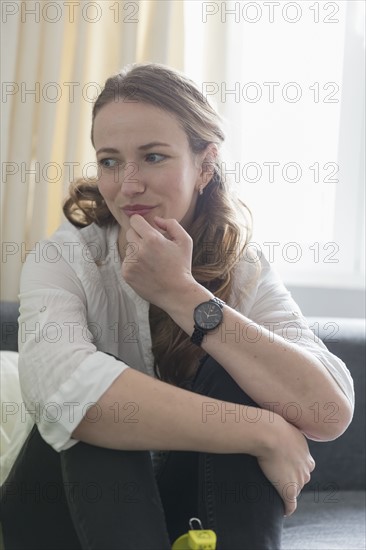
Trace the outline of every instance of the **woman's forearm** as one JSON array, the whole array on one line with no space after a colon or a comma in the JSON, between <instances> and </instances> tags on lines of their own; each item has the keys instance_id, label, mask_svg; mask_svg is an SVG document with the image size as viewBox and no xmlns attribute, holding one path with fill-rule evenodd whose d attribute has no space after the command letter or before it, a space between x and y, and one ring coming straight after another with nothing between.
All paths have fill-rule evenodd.
<instances>
[{"instance_id":1,"label":"woman's forearm","mask_svg":"<svg viewBox=\"0 0 366 550\"><path fill-rule=\"evenodd\" d=\"M346 429L353 415L347 399L331 376L319 360L307 351L262 327L242 315L228 306L224 306L224 319L220 327L205 337L201 347L221 364L244 391L260 406L272 410L291 422L312 439L329 440L336 438ZM165 306L166 311L181 328L189 335L193 333L193 310L200 303L214 296L198 283L189 283L184 294L184 300L167 299Z\"/></svg>"},{"instance_id":2,"label":"woman's forearm","mask_svg":"<svg viewBox=\"0 0 366 550\"><path fill-rule=\"evenodd\" d=\"M122 450L144 450L148 449L171 450L185 450L220 453L245 453L257 456L261 454L268 443L274 428L274 422L284 422L279 416L263 410L258 417L257 408L236 404L238 410L236 415L228 414L223 419L222 412L228 403L201 395L168 384L132 369L128 369L119 376L91 409L73 432L72 437L93 445ZM246 419L259 418L259 422L252 423ZM99 418L95 423L94 418Z\"/></svg>"}]
</instances>

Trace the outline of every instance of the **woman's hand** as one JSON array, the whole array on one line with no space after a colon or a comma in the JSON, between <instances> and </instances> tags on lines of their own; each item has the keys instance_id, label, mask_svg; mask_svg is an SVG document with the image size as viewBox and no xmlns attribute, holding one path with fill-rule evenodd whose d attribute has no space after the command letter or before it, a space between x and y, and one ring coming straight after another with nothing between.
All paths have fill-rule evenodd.
<instances>
[{"instance_id":1,"label":"woman's hand","mask_svg":"<svg viewBox=\"0 0 366 550\"><path fill-rule=\"evenodd\" d=\"M258 462L263 472L268 479L275 487L283 500L285 509L285 515L289 516L297 509L297 498L304 485L309 482L311 473L315 467L315 462L310 454L307 442L305 436L295 427L276 414L274 422L270 426L270 435L266 442L267 446L266 450L259 456L257 456Z\"/></svg>"},{"instance_id":2,"label":"woman's hand","mask_svg":"<svg viewBox=\"0 0 366 550\"><path fill-rule=\"evenodd\" d=\"M191 273L192 250L193 246L192 239L179 223L174 219L165 219L158 217L154 217L155 224L161 231L153 227L140 215L133 215L130 219L130 227L126 233L127 243L134 243L137 247L137 253L132 259L127 255L122 264L122 274L127 282L141 297L163 309L165 309L171 300L181 299L184 289L192 285L197 285Z\"/></svg>"}]
</instances>

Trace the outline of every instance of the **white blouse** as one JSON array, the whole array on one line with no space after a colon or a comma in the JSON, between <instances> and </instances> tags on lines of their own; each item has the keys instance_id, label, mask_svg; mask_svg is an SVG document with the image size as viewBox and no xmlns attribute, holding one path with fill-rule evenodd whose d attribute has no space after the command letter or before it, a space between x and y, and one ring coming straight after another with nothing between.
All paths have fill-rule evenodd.
<instances>
[{"instance_id":1,"label":"white blouse","mask_svg":"<svg viewBox=\"0 0 366 550\"><path fill-rule=\"evenodd\" d=\"M20 290L19 347L19 373L22 395L27 412L37 424L42 437L57 451L65 450L78 442L70 436L91 405L97 401L119 375L127 368L133 368L154 377L149 320L149 303L144 300L126 283L121 274L121 262L117 248L118 225L102 228L94 224L78 230L68 220L49 238L37 244L34 250L28 255L22 271ZM353 382L346 365L326 348L313 332L275 270L260 253L261 272L258 278L252 278L256 268L252 258L243 257L235 270L233 289L228 304L256 323L313 353L330 373L354 407ZM115 411L120 415L134 415L132 400ZM134 250L126 257L134 262Z\"/></svg>"}]
</instances>

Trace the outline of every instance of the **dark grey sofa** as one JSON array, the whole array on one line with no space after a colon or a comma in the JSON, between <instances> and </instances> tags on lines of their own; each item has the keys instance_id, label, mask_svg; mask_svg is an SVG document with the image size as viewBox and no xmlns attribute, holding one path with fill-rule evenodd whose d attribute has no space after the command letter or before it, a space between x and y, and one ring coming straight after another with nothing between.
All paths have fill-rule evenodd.
<instances>
[{"instance_id":1,"label":"dark grey sofa","mask_svg":"<svg viewBox=\"0 0 366 550\"><path fill-rule=\"evenodd\" d=\"M353 421L344 435L334 441L323 443L309 442L311 452L316 462L316 468L309 483L298 499L298 508L295 514L285 520L283 539L283 550L357 550L366 548L365 523L365 402L366 391L365 380L365 335L364 322L359 319L338 318L340 319L313 318L309 320L311 326L319 327L318 335L324 342L330 351L342 359L350 370L354 380L356 397L356 407ZM0 306L1 326L1 349L17 351L17 326L18 304L2 302ZM336 326L336 331L330 330Z\"/></svg>"}]
</instances>

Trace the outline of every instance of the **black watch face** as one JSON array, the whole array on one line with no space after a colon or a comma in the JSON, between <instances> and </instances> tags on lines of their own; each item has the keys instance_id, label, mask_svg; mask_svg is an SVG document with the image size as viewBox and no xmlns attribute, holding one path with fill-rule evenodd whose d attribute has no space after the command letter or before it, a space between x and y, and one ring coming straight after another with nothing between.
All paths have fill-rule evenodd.
<instances>
[{"instance_id":1,"label":"black watch face","mask_svg":"<svg viewBox=\"0 0 366 550\"><path fill-rule=\"evenodd\" d=\"M203 330L211 330L217 327L221 322L223 317L223 313L221 309L217 304L213 303L203 303L198 306L195 310L194 315L194 319L197 326Z\"/></svg>"}]
</instances>

